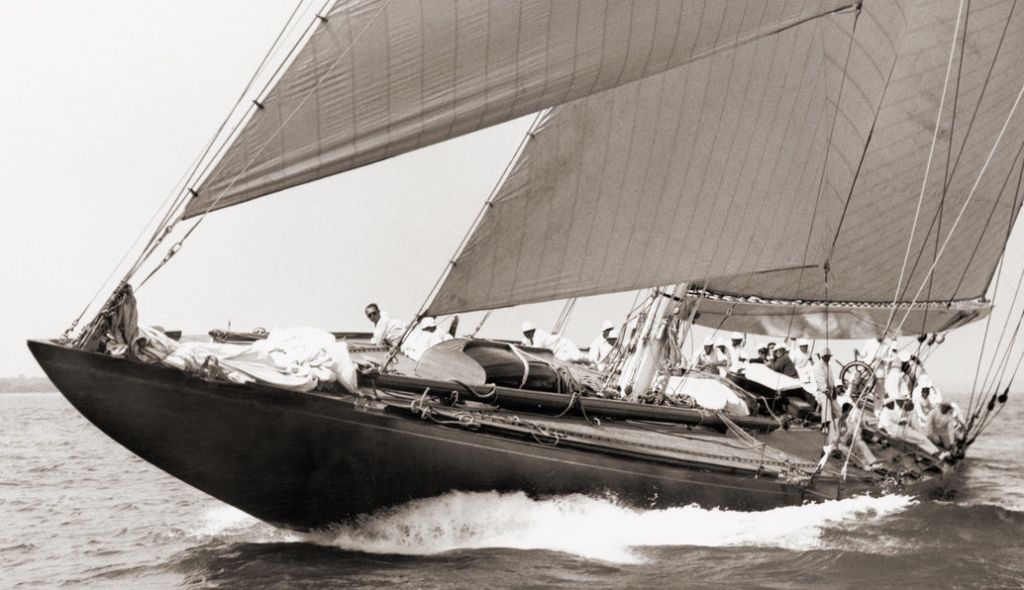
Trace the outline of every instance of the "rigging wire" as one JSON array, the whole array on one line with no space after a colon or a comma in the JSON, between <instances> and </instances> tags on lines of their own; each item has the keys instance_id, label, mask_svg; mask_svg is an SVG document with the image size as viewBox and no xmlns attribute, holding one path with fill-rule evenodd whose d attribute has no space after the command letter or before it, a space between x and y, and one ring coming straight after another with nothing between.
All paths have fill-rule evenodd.
<instances>
[{"instance_id":1,"label":"rigging wire","mask_svg":"<svg viewBox=\"0 0 1024 590\"><path fill-rule=\"evenodd\" d=\"M124 282L131 278L171 231L179 219L175 219L181 209L189 199L198 195L192 187L195 182L204 176L231 144L250 115L257 107L258 100L249 103L243 111L237 110L257 80L264 71L272 56L280 50L281 42L291 34L299 22L300 9L307 0L300 0L263 58L261 62L230 110L205 147L197 163L192 168L174 203L168 210L153 236L130 270L125 275ZM274 82L284 66L299 48L316 21L312 19L303 32L282 59L278 60L278 65L257 93L257 97L263 95ZM234 117L235 123L225 135L223 131ZM321 12L333 0L327 0L321 7ZM217 149L211 154L211 150L216 143Z\"/></svg>"},{"instance_id":2,"label":"rigging wire","mask_svg":"<svg viewBox=\"0 0 1024 590\"><path fill-rule=\"evenodd\" d=\"M573 298L567 299L564 304L562 310L555 323L552 330L553 334L562 334L563 328L564 330L574 310L575 305L578 299L574 297Z\"/></svg>"},{"instance_id":3,"label":"rigging wire","mask_svg":"<svg viewBox=\"0 0 1024 590\"><path fill-rule=\"evenodd\" d=\"M985 325L985 329L983 337L971 390L971 394L969 402L969 412L973 411L977 381L980 374L983 356L988 340L988 334L993 315L990 311ZM984 390L984 384L988 379L988 375L991 370L991 362L995 362L996 355L1002 343L1007 324L1005 322L992 354L992 358L981 389ZM1003 261L999 265L993 288L993 298L998 290L1006 260L1004 255ZM1013 209L1017 208L1020 197L1021 181L1023 179L1019 175ZM1008 314L1013 310L1020 288L1019 282L1009 308ZM1008 242L1012 228L1012 224L1008 224L1006 238ZM1022 162L1020 174L1024 175L1024 162ZM1024 150L1024 143L1022 143L1022 150ZM1010 171L1012 175L1012 165ZM1019 150L1018 158L1021 152Z\"/></svg>"},{"instance_id":4,"label":"rigging wire","mask_svg":"<svg viewBox=\"0 0 1024 590\"><path fill-rule=\"evenodd\" d=\"M1001 129L972 186L958 214L937 255L926 274L925 280L931 276L962 219L967 207L971 202L984 175L987 170L1018 107L1024 94L1024 85L1023 83ZM927 282L923 281L921 286L916 293L911 305L916 303ZM910 307L895 331L899 332L910 313Z\"/></svg>"},{"instance_id":5,"label":"rigging wire","mask_svg":"<svg viewBox=\"0 0 1024 590\"><path fill-rule=\"evenodd\" d=\"M888 330L895 316L906 269L913 243L929 178L935 151L951 73L959 35L961 18L963 13L964 0L960 0L949 55L947 62L942 92L939 103L927 160L918 199L906 249L895 291L891 310L883 333L883 337L888 334ZM909 308L907 314L911 313Z\"/></svg>"},{"instance_id":6,"label":"rigging wire","mask_svg":"<svg viewBox=\"0 0 1024 590\"><path fill-rule=\"evenodd\" d=\"M377 20L390 4L391 0L384 1L360 32L356 35L345 49L334 60L313 86L309 89L291 112L281 122L225 188L221 192L204 210L198 218L186 232L174 245L164 258L146 277L140 284L140 288L158 271L162 268L179 249L184 242L216 207L243 175L262 153L270 143L276 140L280 133L290 122L338 65L351 51L354 46ZM324 22L318 15L316 22Z\"/></svg>"},{"instance_id":7,"label":"rigging wire","mask_svg":"<svg viewBox=\"0 0 1024 590\"><path fill-rule=\"evenodd\" d=\"M494 204L494 199L503 183L522 154L527 143L536 134L539 124L551 109L545 109L537 113L517 147L493 186L488 196L456 248L454 253L422 302L413 320L407 323L406 329L399 340L398 345L394 347L383 365L387 367L393 359L395 353L424 315L442 283L456 263L457 259L486 213Z\"/></svg>"},{"instance_id":8,"label":"rigging wire","mask_svg":"<svg viewBox=\"0 0 1024 590\"><path fill-rule=\"evenodd\" d=\"M151 236L149 244L162 232L169 215L176 207L178 200L171 201L177 195L188 194L183 192L192 177L239 105L274 53L278 50L280 41L292 26L300 8L307 0L299 0L286 22L271 45L265 53L258 67L218 128L205 144L201 151L188 167L142 228L89 300L65 332L65 337L68 337L105 289L119 269L139 243L161 211L167 210ZM122 284L130 278L131 271L122 280ZM169 201L173 204L168 207Z\"/></svg>"},{"instance_id":9,"label":"rigging wire","mask_svg":"<svg viewBox=\"0 0 1024 590\"><path fill-rule=\"evenodd\" d=\"M957 43L964 4L964 0L960 0L944 79L943 88L937 113L925 171L905 254L895 289L891 310L874 355L872 366L873 372L880 363L883 347L898 306L901 288L918 222L936 145ZM829 256L829 261L837 243L842 222L845 217L862 164L881 108L881 103L875 116L863 151L851 187L835 236ZM853 434L855 441L860 437L863 415L870 395L862 395L859 401L860 410ZM841 471L841 476L845 480L852 451L846 454ZM887 79L883 94L888 87L896 63L895 59ZM912 302L904 316L904 322L914 307ZM826 269L826 286L828 273Z\"/></svg>"}]
</instances>

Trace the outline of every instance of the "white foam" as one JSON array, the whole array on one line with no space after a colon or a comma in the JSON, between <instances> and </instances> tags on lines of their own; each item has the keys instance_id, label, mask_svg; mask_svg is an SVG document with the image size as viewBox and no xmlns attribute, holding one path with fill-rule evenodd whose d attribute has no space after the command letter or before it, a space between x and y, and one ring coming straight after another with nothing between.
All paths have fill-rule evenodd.
<instances>
[{"instance_id":1,"label":"white foam","mask_svg":"<svg viewBox=\"0 0 1024 590\"><path fill-rule=\"evenodd\" d=\"M636 547L686 545L713 547L732 546L765 546L804 550L820 547L822 532L827 528L869 522L904 510L915 502L907 496L864 497L755 512L738 512L689 506L657 510L637 510L621 506L613 501L577 495L535 501L522 493L451 493L435 498L415 501L393 510L367 518L355 525L338 527L329 533L306 536L308 541L369 553L426 555L461 549L502 548L554 550L605 561L633 563L643 560Z\"/></svg>"},{"instance_id":2,"label":"white foam","mask_svg":"<svg viewBox=\"0 0 1024 590\"><path fill-rule=\"evenodd\" d=\"M206 511L203 515L201 522L187 532L190 536L198 538L214 538L228 542L289 542L302 540L296 533L275 528L240 510L228 505L220 505Z\"/></svg>"}]
</instances>

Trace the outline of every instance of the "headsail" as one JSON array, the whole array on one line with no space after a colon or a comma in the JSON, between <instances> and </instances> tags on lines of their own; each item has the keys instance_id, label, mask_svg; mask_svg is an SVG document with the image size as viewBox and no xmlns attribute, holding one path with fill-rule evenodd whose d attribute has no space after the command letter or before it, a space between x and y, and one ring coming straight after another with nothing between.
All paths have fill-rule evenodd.
<instances>
[{"instance_id":1,"label":"headsail","mask_svg":"<svg viewBox=\"0 0 1024 590\"><path fill-rule=\"evenodd\" d=\"M625 84L758 39L855 4L852 0L687 0L590 0L582 2L533 0L343 0L336 3L268 95L259 99L259 108L197 190L184 215L190 217L393 156Z\"/></svg>"},{"instance_id":2,"label":"headsail","mask_svg":"<svg viewBox=\"0 0 1024 590\"><path fill-rule=\"evenodd\" d=\"M430 309L434 313L494 307L688 281L720 294L767 299L882 304L893 302L922 182L957 20L957 3L866 1L860 13L836 13L696 62L557 108L536 135L452 270ZM927 274L1011 109L1024 76L1024 37L1003 32L1024 28L1024 14L1009 1L971 4L960 26L967 39L957 39L955 87L950 85L900 301L911 302L925 278L930 278L922 301L963 301L973 309L987 287L1019 207L1020 148L1024 139L1024 112L1013 118L933 276Z\"/></svg>"}]
</instances>

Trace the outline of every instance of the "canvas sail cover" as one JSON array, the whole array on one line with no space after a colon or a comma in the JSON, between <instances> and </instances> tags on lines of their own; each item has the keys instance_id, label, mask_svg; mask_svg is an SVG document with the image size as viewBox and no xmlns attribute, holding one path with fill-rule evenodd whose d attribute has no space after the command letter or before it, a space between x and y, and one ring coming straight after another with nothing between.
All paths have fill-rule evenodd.
<instances>
[{"instance_id":1,"label":"canvas sail cover","mask_svg":"<svg viewBox=\"0 0 1024 590\"><path fill-rule=\"evenodd\" d=\"M532 140L460 256L430 308L432 314L487 308L690 281L715 293L733 296L732 313L749 299L870 304L927 301L974 309L986 290L1020 206L1021 147L1024 143L1024 112L1013 117L953 234L949 233L1013 105L1024 78L1024 13L1012 0L967 3L958 22L958 2L866 0L859 12L838 12L554 109ZM938 114L954 32L959 29L936 145L905 276L899 281ZM932 274L927 273L947 236L951 238Z\"/></svg>"},{"instance_id":2,"label":"canvas sail cover","mask_svg":"<svg viewBox=\"0 0 1024 590\"><path fill-rule=\"evenodd\" d=\"M228 206L386 158L638 80L747 43L856 3L847 0L343 0L336 3L280 78L201 185L184 213L188 217Z\"/></svg>"}]
</instances>

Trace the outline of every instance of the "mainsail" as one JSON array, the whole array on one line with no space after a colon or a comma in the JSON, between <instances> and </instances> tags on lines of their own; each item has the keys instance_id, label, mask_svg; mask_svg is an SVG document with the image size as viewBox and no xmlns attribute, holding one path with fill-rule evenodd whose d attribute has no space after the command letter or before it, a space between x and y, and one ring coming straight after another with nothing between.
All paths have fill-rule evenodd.
<instances>
[{"instance_id":1,"label":"mainsail","mask_svg":"<svg viewBox=\"0 0 1024 590\"><path fill-rule=\"evenodd\" d=\"M266 96L257 98L257 107L230 147L197 188L184 216L191 217L344 171L639 80L744 45L856 4L851 0L578 0L341 0L332 6L307 42Z\"/></svg>"},{"instance_id":2,"label":"mainsail","mask_svg":"<svg viewBox=\"0 0 1024 590\"><path fill-rule=\"evenodd\" d=\"M876 334L885 328L888 304L916 305L925 317L908 319L904 334L957 324L984 314L983 298L1020 206L1024 114L1010 117L1024 76L1024 37L1006 32L1023 30L1024 16L1012 0L968 4L961 12L956 2L870 0L857 11L830 14L679 67L555 108L539 129L458 258L429 310L438 314L618 291L688 281L731 299L720 315L702 314L703 321L721 327L727 311L740 310L725 328L786 332L800 303L859 307L833 336ZM758 316L788 316L787 322L743 321ZM943 104L934 154L930 150L939 105ZM793 331L822 331L817 322L805 322ZM931 165L918 213L918 198L930 157ZM903 262L909 239L911 247L905 272ZM764 308L774 300L790 307Z\"/></svg>"}]
</instances>

